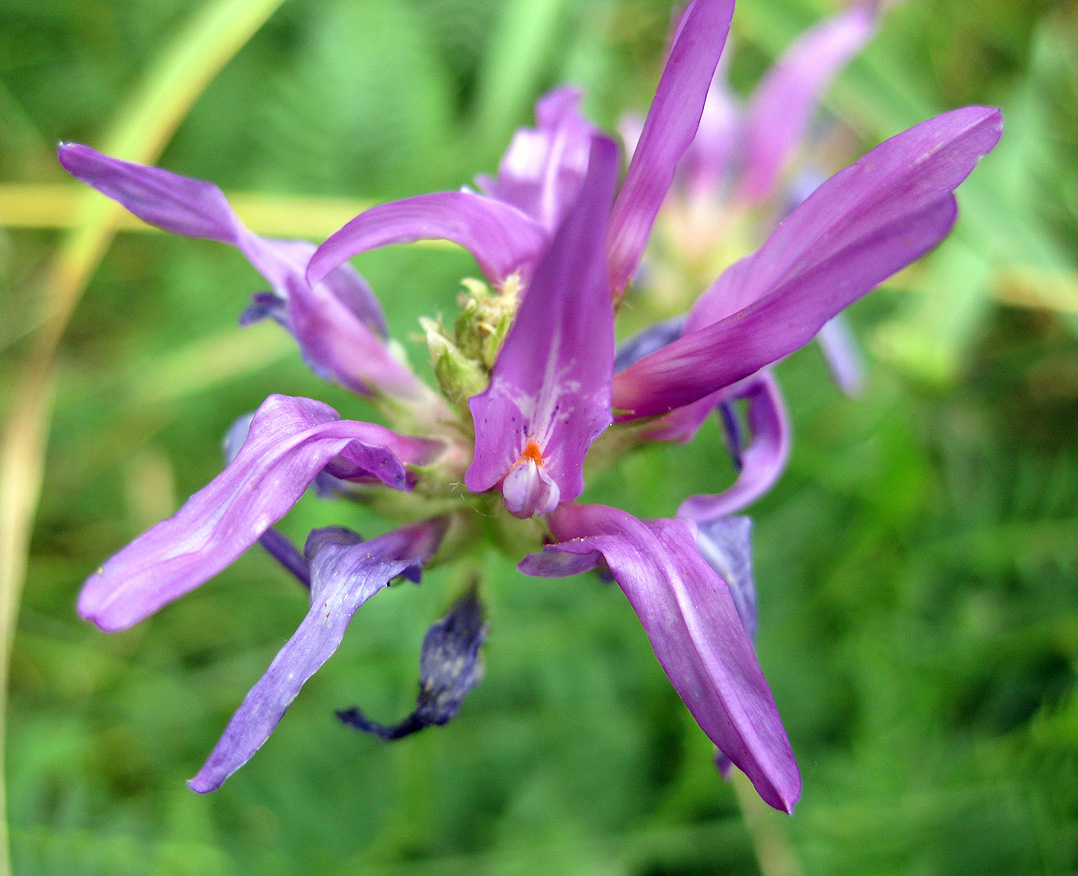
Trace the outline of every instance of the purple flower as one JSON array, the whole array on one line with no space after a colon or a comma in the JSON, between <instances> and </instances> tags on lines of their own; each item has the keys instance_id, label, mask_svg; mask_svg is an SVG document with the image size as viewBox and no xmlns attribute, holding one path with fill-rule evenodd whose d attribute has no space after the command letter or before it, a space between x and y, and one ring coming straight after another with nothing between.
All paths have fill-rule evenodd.
<instances>
[{"instance_id":1,"label":"purple flower","mask_svg":"<svg viewBox=\"0 0 1078 876\"><path fill-rule=\"evenodd\" d=\"M315 251L303 272L309 244L263 241L241 226L217 188L158 170L125 164L77 146L60 147L65 167L146 219L180 233L225 241L239 247L271 283L273 294L256 298L255 315L277 318L293 332L312 368L375 400L395 427L418 425L424 438L344 419L318 401L272 396L254 416L242 444L221 475L177 512L123 549L86 583L79 610L107 630L128 627L217 573L258 540L310 589L310 610L297 631L243 702L192 788L215 789L263 743L307 678L330 656L358 606L398 575L417 578L421 566L476 547L497 514L520 518L512 549L526 575L563 576L603 567L625 593L667 675L701 727L728 760L744 771L769 805L790 812L800 793L800 777L779 713L752 649L756 615L746 520L729 516L772 486L790 450L787 419L769 367L810 340L838 312L942 240L955 220L954 190L1000 137L1000 113L976 106L941 115L892 138L820 186L782 221L761 248L720 273L684 316L649 329L616 355L614 321L660 210L693 148L733 12L733 0L693 0L681 18L653 101L620 187L617 146L579 115L579 93L561 88L539 101L536 128L517 132L494 178L479 178L479 189L430 194L376 207L356 217ZM451 330L425 322L444 403L391 355L381 338L381 311L346 259L367 249L426 238L447 238L470 250L493 290L469 280L461 317ZM715 407L721 412L739 478L723 492L687 498L674 518L643 521L613 507L575 502L584 491L584 463L601 467L648 440L687 440ZM420 671L439 691L399 725L384 727L348 711L349 722L389 738L450 718L478 676L477 651L485 630L478 610L434 635ZM312 532L302 556L273 526L315 482L395 516L404 525L369 541L336 528ZM806 41L828 70L855 39ZM778 167L770 151L759 167ZM749 439L737 413L743 403Z\"/></svg>"}]
</instances>

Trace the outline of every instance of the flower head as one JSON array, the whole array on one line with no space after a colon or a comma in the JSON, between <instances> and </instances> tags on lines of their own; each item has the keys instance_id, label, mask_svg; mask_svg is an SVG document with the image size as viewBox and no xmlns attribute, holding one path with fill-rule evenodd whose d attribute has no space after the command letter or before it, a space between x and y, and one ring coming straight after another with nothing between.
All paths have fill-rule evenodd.
<instances>
[{"instance_id":1,"label":"flower head","mask_svg":"<svg viewBox=\"0 0 1078 876\"><path fill-rule=\"evenodd\" d=\"M722 755L746 773L767 803L789 812L800 794L800 779L790 744L753 650L756 604L749 560L747 520L729 516L771 487L789 451L787 420L769 366L809 341L838 312L943 239L955 218L953 191L1000 136L999 112L977 106L947 113L895 136L822 185L784 218L761 248L721 273L682 316L650 329L616 353L614 317L639 266L654 223L697 137L733 11L733 0L693 0L681 17L657 91L620 186L618 148L580 115L578 92L560 89L539 101L536 128L517 132L494 178L480 178L479 189L430 194L375 207L352 220L310 255L309 245L259 239L240 224L217 188L154 169L125 164L77 146L60 147L66 168L150 221L182 234L218 239L238 246L269 280L274 292L256 300L256 315L272 315L292 331L314 369L381 403L392 428L344 420L320 401L273 396L233 435L231 458L221 475L177 512L123 549L86 582L79 610L107 630L130 626L221 570L257 540L310 588L308 614L236 713L192 787L211 791L258 750L304 683L334 651L357 608L397 575L418 579L421 567L482 550L485 536L503 523L515 536L499 542L529 575L563 576L602 567L624 592L675 689ZM381 312L346 260L367 249L426 238L447 238L471 251L491 288L470 280L461 317L451 329L425 322L443 401L390 353L380 334ZM614 507L577 503L585 488L584 464L600 468L649 440L687 440L706 413L719 407L739 479L722 494L688 497L672 518L642 521ZM389 738L449 719L478 677L478 649L486 630L473 597L464 599L424 645L421 674L433 693L400 725L377 725L351 709L342 718ZM311 485L367 503L400 525L367 541L348 529L332 528L311 532L302 555L273 527ZM751 440L744 441L736 407L745 404Z\"/></svg>"}]
</instances>

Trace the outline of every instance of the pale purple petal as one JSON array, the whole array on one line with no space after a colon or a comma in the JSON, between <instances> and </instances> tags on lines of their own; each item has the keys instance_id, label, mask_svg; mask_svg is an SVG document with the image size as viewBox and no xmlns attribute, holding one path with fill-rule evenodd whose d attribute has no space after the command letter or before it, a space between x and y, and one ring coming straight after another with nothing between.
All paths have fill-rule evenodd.
<instances>
[{"instance_id":1,"label":"pale purple petal","mask_svg":"<svg viewBox=\"0 0 1078 876\"><path fill-rule=\"evenodd\" d=\"M515 134L500 164L497 179L484 181L484 190L492 197L516 207L537 221L552 236L575 199L587 169L592 136L598 131L580 115L579 106L582 95L578 89L562 87L547 94L536 105L537 129L519 129Z\"/></svg>"},{"instance_id":2,"label":"pale purple petal","mask_svg":"<svg viewBox=\"0 0 1078 876\"><path fill-rule=\"evenodd\" d=\"M713 201L719 196L739 143L742 138L743 123L741 107L726 83L724 64L720 63L707 96L696 135L685 153L679 174L683 176L685 192L690 198Z\"/></svg>"},{"instance_id":3,"label":"pale purple petal","mask_svg":"<svg viewBox=\"0 0 1078 876\"><path fill-rule=\"evenodd\" d=\"M776 707L726 582L703 560L696 546L693 524L683 520L661 520L644 523L617 509L595 505L563 505L553 514L552 529L561 542L544 550L581 555L591 563L599 552L640 619L662 668L705 733L748 776L763 799L773 807L790 813L800 794L800 776ZM525 574L550 574L551 567L533 554L518 566Z\"/></svg>"},{"instance_id":4,"label":"pale purple petal","mask_svg":"<svg viewBox=\"0 0 1078 876\"><path fill-rule=\"evenodd\" d=\"M365 542L353 533L337 528L315 530L309 537L305 551L312 581L310 610L290 640L281 649L262 678L250 690L202 769L188 784L199 793L215 790L237 769L248 761L267 739L304 684L337 649L352 618L359 606L407 569L421 566L437 549L445 530L445 519L436 519L406 527Z\"/></svg>"},{"instance_id":5,"label":"pale purple petal","mask_svg":"<svg viewBox=\"0 0 1078 876\"><path fill-rule=\"evenodd\" d=\"M816 336L836 383L847 396L854 397L860 394L864 386L865 368L855 339L844 314L840 313L824 324Z\"/></svg>"},{"instance_id":6,"label":"pale purple petal","mask_svg":"<svg viewBox=\"0 0 1078 876\"><path fill-rule=\"evenodd\" d=\"M262 297L243 316L244 323L264 315L277 319L297 338L306 361L319 374L363 395L375 390L405 398L421 395L424 387L415 375L392 355L382 341L387 329L381 308L365 280L349 265L338 266L312 288L305 280L306 266L316 247L309 242L273 240L254 235L239 220L219 187L165 171L115 159L78 144L62 144L58 152L61 164L75 176L110 197L147 222L175 233L218 241L237 247L272 286L283 308Z\"/></svg>"},{"instance_id":7,"label":"pale purple petal","mask_svg":"<svg viewBox=\"0 0 1078 876\"><path fill-rule=\"evenodd\" d=\"M696 495L685 500L678 509L678 516L690 518L698 522L708 521L731 514L744 508L766 493L775 483L785 468L789 455L791 440L789 422L778 386L769 372L763 371L742 383L735 398L746 398L750 443L740 450L741 469L734 484L723 492L713 495Z\"/></svg>"},{"instance_id":8,"label":"pale purple petal","mask_svg":"<svg viewBox=\"0 0 1078 876\"><path fill-rule=\"evenodd\" d=\"M606 284L603 245L607 218L618 171L616 146L608 139L596 136L587 174L578 198L539 264L493 369L489 388L469 401L475 425L476 451L464 481L469 491L484 492L512 475L506 499L513 502L512 513L522 517L551 510L553 502L574 500L583 490L582 464L589 445L611 423L610 390L614 353L613 314ZM556 493L545 490L539 469L558 487ZM536 472L513 476L514 469L535 464Z\"/></svg>"},{"instance_id":9,"label":"pale purple petal","mask_svg":"<svg viewBox=\"0 0 1078 876\"><path fill-rule=\"evenodd\" d=\"M625 419L665 413L727 386L806 344L830 318L899 269L923 255L946 235L954 221L956 207L952 192L999 139L1001 123L999 111L971 106L931 119L887 141L822 185L781 223L759 251L730 267L698 302L690 314L684 336L615 376L614 405Z\"/></svg>"},{"instance_id":10,"label":"pale purple petal","mask_svg":"<svg viewBox=\"0 0 1078 876\"><path fill-rule=\"evenodd\" d=\"M430 194L376 206L356 217L335 233L319 248L310 262L307 279L314 284L355 255L389 245L436 239L449 240L470 251L488 279L498 286L514 273L527 277L549 241L549 235L540 223L512 205L469 191Z\"/></svg>"},{"instance_id":11,"label":"pale purple petal","mask_svg":"<svg viewBox=\"0 0 1078 876\"><path fill-rule=\"evenodd\" d=\"M194 494L174 516L156 525L108 560L86 583L79 599L79 613L105 630L126 629L196 587L228 566L294 505L320 471L327 468L358 480L376 480L398 489L411 488L405 464L426 464L442 449L439 443L400 436L379 426L342 420L330 406L308 399L271 395L254 416L247 439L226 469L206 487Z\"/></svg>"},{"instance_id":12,"label":"pale purple petal","mask_svg":"<svg viewBox=\"0 0 1078 876\"><path fill-rule=\"evenodd\" d=\"M746 632L751 640L755 638L757 626L757 610L755 586L752 572L751 551L752 520L744 516L730 516L697 523L696 545L702 557L728 585L739 617Z\"/></svg>"},{"instance_id":13,"label":"pale purple petal","mask_svg":"<svg viewBox=\"0 0 1078 876\"><path fill-rule=\"evenodd\" d=\"M765 199L772 194L789 157L797 149L822 93L838 73L867 43L875 32L877 12L871 3L854 7L804 33L765 75L749 101L745 139L745 165L738 196L749 203Z\"/></svg>"},{"instance_id":14,"label":"pale purple petal","mask_svg":"<svg viewBox=\"0 0 1078 876\"><path fill-rule=\"evenodd\" d=\"M671 185L678 162L696 134L707 95L725 42L734 8L734 0L693 0L682 17L640 137L612 212L608 236L608 273L613 296L618 300L637 268L656 216Z\"/></svg>"}]
</instances>

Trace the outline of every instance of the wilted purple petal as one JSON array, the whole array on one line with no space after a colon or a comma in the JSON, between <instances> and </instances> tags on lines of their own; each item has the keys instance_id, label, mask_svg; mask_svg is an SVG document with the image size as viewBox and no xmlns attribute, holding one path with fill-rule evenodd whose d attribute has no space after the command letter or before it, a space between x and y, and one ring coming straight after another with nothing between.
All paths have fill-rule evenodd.
<instances>
[{"instance_id":1,"label":"wilted purple petal","mask_svg":"<svg viewBox=\"0 0 1078 876\"><path fill-rule=\"evenodd\" d=\"M660 520L646 524L617 509L595 505L563 505L553 514L552 529L561 542L544 549L581 555L591 563L599 552L642 623L658 659L679 694L707 736L743 770L767 804L789 813L800 794L800 776L776 707L728 587L697 551L692 523L682 520ZM533 554L518 566L526 574L549 575L549 565Z\"/></svg>"},{"instance_id":2,"label":"wilted purple petal","mask_svg":"<svg viewBox=\"0 0 1078 876\"><path fill-rule=\"evenodd\" d=\"M471 252L483 272L494 284L499 285L516 272L526 279L549 241L549 235L537 221L512 205L469 191L428 194L376 206L356 217L335 233L319 248L310 262L307 276L310 283L318 283L329 273L357 254L388 245L435 239L450 240Z\"/></svg>"},{"instance_id":3,"label":"wilted purple petal","mask_svg":"<svg viewBox=\"0 0 1078 876\"><path fill-rule=\"evenodd\" d=\"M245 698L200 772L188 784L193 790L203 793L217 789L233 772L249 760L269 736L302 687L338 647L357 608L408 568L420 566L435 553L447 526L444 519L435 519L396 530L366 542L354 533L336 527L312 531L304 551L312 574L310 609L296 631Z\"/></svg>"},{"instance_id":4,"label":"wilted purple petal","mask_svg":"<svg viewBox=\"0 0 1078 876\"><path fill-rule=\"evenodd\" d=\"M699 399L754 372L807 343L831 317L899 269L923 255L946 235L954 221L956 207L952 192L999 139L1002 121L997 110L972 106L933 118L887 141L825 183L783 221L759 251L730 267L692 309L684 336L615 376L614 404L625 419L663 413Z\"/></svg>"},{"instance_id":5,"label":"wilted purple petal","mask_svg":"<svg viewBox=\"0 0 1078 876\"><path fill-rule=\"evenodd\" d=\"M587 169L591 138L598 131L580 115L579 106L582 95L578 89L562 87L547 94L536 105L537 129L518 129L500 164L497 178L493 180L480 180L486 193L492 197L516 207L534 219L552 236L574 202Z\"/></svg>"},{"instance_id":6,"label":"wilted purple petal","mask_svg":"<svg viewBox=\"0 0 1078 876\"><path fill-rule=\"evenodd\" d=\"M272 286L283 308L264 296L243 314L245 323L260 316L272 316L296 336L306 361L320 374L364 395L374 390L405 398L422 394L423 386L415 375L391 355L382 341L386 328L381 308L366 282L350 265L340 265L311 288L305 280L307 264L316 247L309 242L272 240L251 233L238 218L217 186L161 170L115 159L78 144L62 144L59 149L59 161L71 174L110 197L147 222L176 233L213 240L237 247Z\"/></svg>"},{"instance_id":7,"label":"wilted purple petal","mask_svg":"<svg viewBox=\"0 0 1078 876\"><path fill-rule=\"evenodd\" d=\"M693 0L683 14L641 134L611 214L608 238L608 273L612 294L618 299L637 268L656 216L671 185L677 164L696 133L709 89L725 42L734 8L734 0Z\"/></svg>"},{"instance_id":8,"label":"wilted purple petal","mask_svg":"<svg viewBox=\"0 0 1078 876\"><path fill-rule=\"evenodd\" d=\"M373 733L386 740L397 740L429 726L440 726L455 718L467 693L482 679L483 667L479 651L488 631L477 589L473 587L458 599L446 616L431 626L424 637L421 654L419 689L415 710L403 720L393 725L385 725L369 720L358 707L337 712L338 718L350 726Z\"/></svg>"},{"instance_id":9,"label":"wilted purple petal","mask_svg":"<svg viewBox=\"0 0 1078 876\"><path fill-rule=\"evenodd\" d=\"M798 146L822 93L837 74L867 43L875 31L877 13L873 3L866 3L854 7L805 32L767 73L751 97L748 107L745 140L745 166L738 195L745 201L754 202L767 198L772 193L789 157Z\"/></svg>"},{"instance_id":10,"label":"wilted purple petal","mask_svg":"<svg viewBox=\"0 0 1078 876\"><path fill-rule=\"evenodd\" d=\"M739 455L741 469L734 484L723 492L713 495L697 495L686 499L678 509L678 516L691 518L699 523L726 516L740 510L766 493L773 485L784 470L790 452L790 428L779 388L769 372L764 371L743 382L736 397L747 399L747 417L751 439L749 445L741 449Z\"/></svg>"},{"instance_id":11,"label":"wilted purple petal","mask_svg":"<svg viewBox=\"0 0 1078 876\"><path fill-rule=\"evenodd\" d=\"M428 463L441 449L440 443L400 436L376 425L343 420L330 406L309 399L271 395L254 415L247 438L230 464L210 484L192 496L174 516L157 524L115 555L87 580L79 599L79 613L105 630L119 630L133 625L227 567L297 502L316 475L326 467L343 470L356 479L380 481L396 489L409 489L409 478L403 465Z\"/></svg>"},{"instance_id":12,"label":"wilted purple petal","mask_svg":"<svg viewBox=\"0 0 1078 876\"><path fill-rule=\"evenodd\" d=\"M575 499L583 490L582 464L589 445L611 422L609 395L614 353L613 314L606 284L603 242L617 171L616 145L605 138L595 137L587 174L578 198L540 262L493 369L489 388L468 402L475 422L476 446L474 458L464 480L470 492L484 492L506 479L507 508L521 518L550 511L556 503Z\"/></svg>"}]
</instances>

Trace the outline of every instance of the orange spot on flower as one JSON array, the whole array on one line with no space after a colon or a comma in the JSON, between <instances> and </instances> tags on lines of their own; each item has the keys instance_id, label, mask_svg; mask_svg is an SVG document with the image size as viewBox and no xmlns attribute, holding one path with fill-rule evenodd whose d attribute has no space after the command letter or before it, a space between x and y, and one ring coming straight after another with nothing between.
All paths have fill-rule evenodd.
<instances>
[{"instance_id":1,"label":"orange spot on flower","mask_svg":"<svg viewBox=\"0 0 1078 876\"><path fill-rule=\"evenodd\" d=\"M518 461L518 465L529 460L533 462L538 466L543 466L543 455L542 450L538 444L534 439L529 439Z\"/></svg>"}]
</instances>

